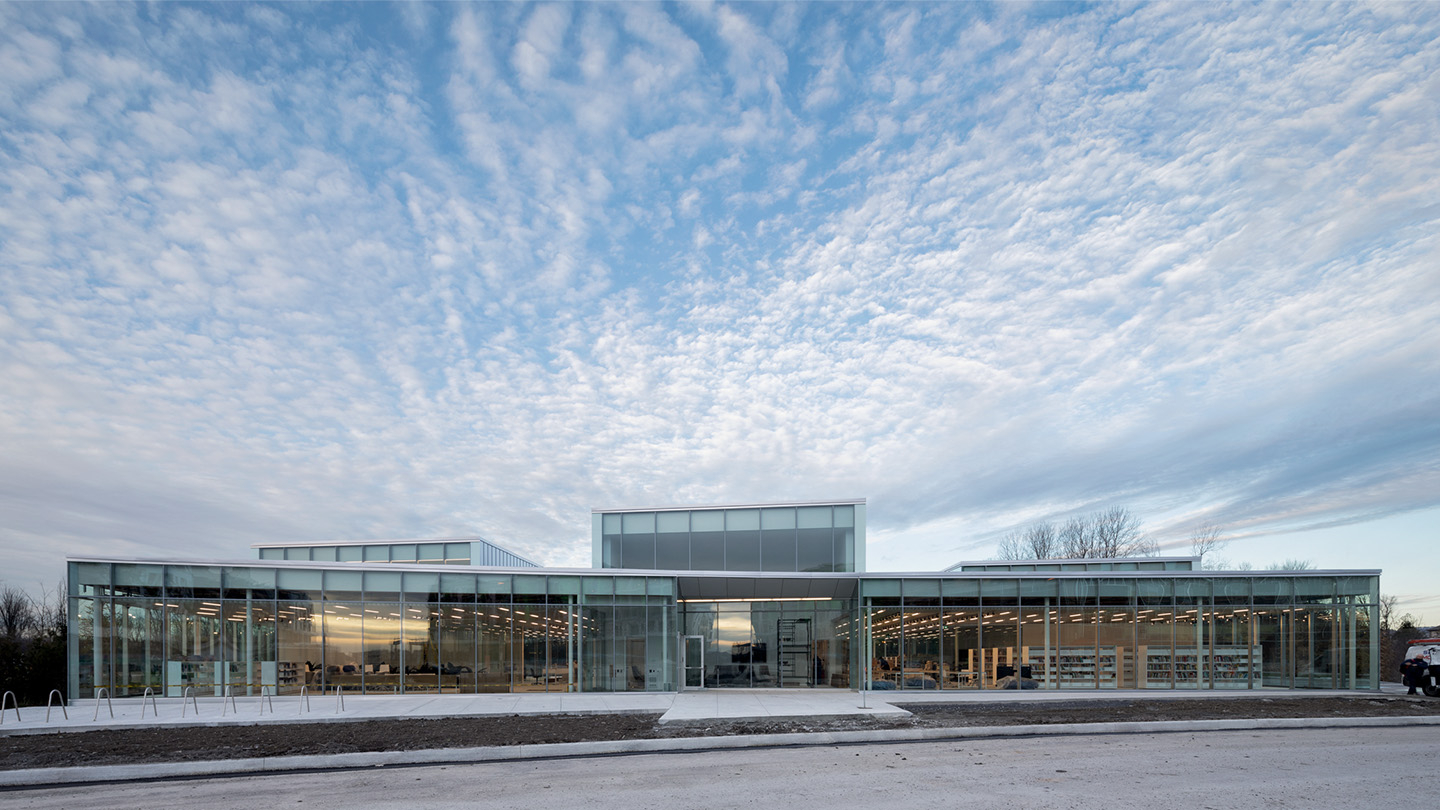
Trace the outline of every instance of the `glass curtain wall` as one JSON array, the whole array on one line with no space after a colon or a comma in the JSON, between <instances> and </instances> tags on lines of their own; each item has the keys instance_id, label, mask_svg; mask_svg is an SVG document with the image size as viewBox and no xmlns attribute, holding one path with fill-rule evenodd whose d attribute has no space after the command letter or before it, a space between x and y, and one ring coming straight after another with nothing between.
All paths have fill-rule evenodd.
<instances>
[{"instance_id":1,"label":"glass curtain wall","mask_svg":"<svg viewBox=\"0 0 1440 810\"><path fill-rule=\"evenodd\" d=\"M615 513L601 515L601 559L603 568L686 570L804 572L855 571L856 518L854 505L809 506Z\"/></svg>"},{"instance_id":2,"label":"glass curtain wall","mask_svg":"<svg viewBox=\"0 0 1440 810\"><path fill-rule=\"evenodd\" d=\"M681 634L704 637L704 682L711 686L858 686L869 668L871 689L1074 688L1234 689L1263 687L1377 688L1376 578L1363 576L1039 577L862 579L863 615L846 600L686 601L680 626L672 579L666 577L537 575L88 563L71 564L70 687L73 697L91 697L102 686L118 697L151 689L169 696L258 693L263 687L286 693L327 688L359 693L667 690L676 686L676 648Z\"/></svg>"},{"instance_id":3,"label":"glass curtain wall","mask_svg":"<svg viewBox=\"0 0 1440 810\"><path fill-rule=\"evenodd\" d=\"M920 580L864 580L861 585L869 633L865 649L872 660L874 689L980 688L1185 689L1242 689L1266 686L1309 688L1377 688L1373 626L1377 585L1373 577L1206 576L1178 578L1126 577L940 580L940 615L934 615L930 585ZM930 658L938 659L939 678L928 677Z\"/></svg>"},{"instance_id":4,"label":"glass curtain wall","mask_svg":"<svg viewBox=\"0 0 1440 810\"><path fill-rule=\"evenodd\" d=\"M681 603L681 619L685 636L699 636L704 640L703 685L712 688L807 688L820 687L851 688L856 668L852 602L845 600L801 599L777 599L749 601L714 601L692 600Z\"/></svg>"},{"instance_id":5,"label":"glass curtain wall","mask_svg":"<svg viewBox=\"0 0 1440 810\"><path fill-rule=\"evenodd\" d=\"M75 696L91 697L102 686L117 696L142 693L146 687L172 697L223 695L227 686L237 695L329 690L373 694L452 692L575 691L581 688L654 691L673 688L676 623L673 579L638 577L595 577L597 594L581 606L581 577L285 569L213 568L182 566L73 564L70 624L70 688Z\"/></svg>"}]
</instances>

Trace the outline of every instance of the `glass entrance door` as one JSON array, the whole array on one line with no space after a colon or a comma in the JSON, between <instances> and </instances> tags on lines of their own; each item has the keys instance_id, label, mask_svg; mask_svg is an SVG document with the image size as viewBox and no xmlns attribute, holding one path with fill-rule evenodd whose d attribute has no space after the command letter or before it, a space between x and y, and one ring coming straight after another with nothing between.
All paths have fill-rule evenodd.
<instances>
[{"instance_id":1,"label":"glass entrance door","mask_svg":"<svg viewBox=\"0 0 1440 810\"><path fill-rule=\"evenodd\" d=\"M704 687L704 662L705 640L703 636L695 635L683 636L682 675L681 681L683 689L699 689Z\"/></svg>"}]
</instances>

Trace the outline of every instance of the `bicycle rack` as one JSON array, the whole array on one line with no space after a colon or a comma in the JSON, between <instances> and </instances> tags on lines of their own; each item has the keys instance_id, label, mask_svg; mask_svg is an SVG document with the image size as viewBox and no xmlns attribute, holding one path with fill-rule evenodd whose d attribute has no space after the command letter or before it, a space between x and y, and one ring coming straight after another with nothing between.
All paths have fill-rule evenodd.
<instances>
[{"instance_id":1,"label":"bicycle rack","mask_svg":"<svg viewBox=\"0 0 1440 810\"><path fill-rule=\"evenodd\" d=\"M228 700L230 708L234 709L238 715L238 707L236 706L235 699L233 692L233 685L225 685L222 695L222 718L226 713L226 701Z\"/></svg>"},{"instance_id":2,"label":"bicycle rack","mask_svg":"<svg viewBox=\"0 0 1440 810\"><path fill-rule=\"evenodd\" d=\"M264 684L260 684L260 713L262 717L265 712L265 704L268 699L270 706L270 711L273 715L275 712L273 701L273 697L266 691L271 688Z\"/></svg>"},{"instance_id":3,"label":"bicycle rack","mask_svg":"<svg viewBox=\"0 0 1440 810\"><path fill-rule=\"evenodd\" d=\"M17 722L23 722L20 715L18 707L18 699L12 691L5 691L2 697L0 695L0 724L3 724L4 718L5 705L8 702L14 710Z\"/></svg>"},{"instance_id":4,"label":"bicycle rack","mask_svg":"<svg viewBox=\"0 0 1440 810\"><path fill-rule=\"evenodd\" d=\"M188 698L194 706L198 718L199 714L198 701L195 694L195 688L192 686L186 686L182 692L182 718L186 716L186 712L188 707L185 701Z\"/></svg>"},{"instance_id":5,"label":"bicycle rack","mask_svg":"<svg viewBox=\"0 0 1440 810\"><path fill-rule=\"evenodd\" d=\"M103 693L112 721L114 719L113 704L108 687L102 687L96 691L95 700L95 712L91 722L98 721L98 713L100 706L100 698Z\"/></svg>"},{"instance_id":6,"label":"bicycle rack","mask_svg":"<svg viewBox=\"0 0 1440 810\"><path fill-rule=\"evenodd\" d=\"M51 710L54 704L54 699L57 695L61 698L60 705L64 717L68 722L68 712L66 709L66 702L64 697L58 689L52 689L47 700L46 724L49 722Z\"/></svg>"},{"instance_id":7,"label":"bicycle rack","mask_svg":"<svg viewBox=\"0 0 1440 810\"><path fill-rule=\"evenodd\" d=\"M151 687L146 687L142 700L142 711L141 718L143 721L145 714L145 700L149 699L154 715L158 721L158 706L156 702L155 696Z\"/></svg>"},{"instance_id":8,"label":"bicycle rack","mask_svg":"<svg viewBox=\"0 0 1440 810\"><path fill-rule=\"evenodd\" d=\"M300 714L308 713L311 710L308 689L308 685L302 685L299 697L300 697Z\"/></svg>"},{"instance_id":9,"label":"bicycle rack","mask_svg":"<svg viewBox=\"0 0 1440 810\"><path fill-rule=\"evenodd\" d=\"M337 699L337 705L336 714L344 712L344 703L342 689L340 685L336 685L335 690L335 695ZM17 717L18 715L18 709L17 711Z\"/></svg>"}]
</instances>

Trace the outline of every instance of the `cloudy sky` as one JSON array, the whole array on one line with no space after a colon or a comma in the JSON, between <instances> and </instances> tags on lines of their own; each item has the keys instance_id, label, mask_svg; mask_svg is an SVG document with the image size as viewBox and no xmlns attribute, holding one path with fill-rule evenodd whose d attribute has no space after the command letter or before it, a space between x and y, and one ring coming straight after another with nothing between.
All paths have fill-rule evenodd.
<instances>
[{"instance_id":1,"label":"cloudy sky","mask_svg":"<svg viewBox=\"0 0 1440 810\"><path fill-rule=\"evenodd\" d=\"M1187 532L1210 520L1234 538L1223 555L1259 567L1294 557L1328 568L1386 568L1382 587L1437 622L1440 618L1440 7L1434 4L826 5L0 4L0 542L8 555L3 579L32 589L61 576L63 554L247 557L251 542L482 534L547 564L587 565L590 507L868 497L871 570L922 570L991 555L1001 534L1029 522L1125 504L1169 553L1187 553Z\"/></svg>"}]
</instances>

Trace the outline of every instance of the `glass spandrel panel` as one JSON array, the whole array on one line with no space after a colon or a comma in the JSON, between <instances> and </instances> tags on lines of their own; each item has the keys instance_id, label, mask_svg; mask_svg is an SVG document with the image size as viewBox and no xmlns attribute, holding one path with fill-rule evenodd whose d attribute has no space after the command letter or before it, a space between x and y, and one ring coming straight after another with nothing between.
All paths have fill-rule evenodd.
<instances>
[{"instance_id":1,"label":"glass spandrel panel","mask_svg":"<svg viewBox=\"0 0 1440 810\"><path fill-rule=\"evenodd\" d=\"M440 574L440 592L442 601L463 603L475 601L476 587L476 576L471 574Z\"/></svg>"},{"instance_id":2,"label":"glass spandrel panel","mask_svg":"<svg viewBox=\"0 0 1440 810\"><path fill-rule=\"evenodd\" d=\"M936 600L940 595L939 581L930 579L907 579L902 581L902 592L906 603L910 604L913 600ZM922 602L916 601L916 605Z\"/></svg>"},{"instance_id":3,"label":"glass spandrel panel","mask_svg":"<svg viewBox=\"0 0 1440 810\"><path fill-rule=\"evenodd\" d=\"M860 582L862 598L895 597L900 597L900 579L867 579Z\"/></svg>"},{"instance_id":4,"label":"glass spandrel panel","mask_svg":"<svg viewBox=\"0 0 1440 810\"><path fill-rule=\"evenodd\" d=\"M837 527L854 527L854 507L850 505L834 506L834 525Z\"/></svg>"},{"instance_id":5,"label":"glass spandrel panel","mask_svg":"<svg viewBox=\"0 0 1440 810\"><path fill-rule=\"evenodd\" d=\"M288 547L283 550L284 559L288 561L310 561L310 549L307 547Z\"/></svg>"},{"instance_id":6,"label":"glass spandrel panel","mask_svg":"<svg viewBox=\"0 0 1440 810\"><path fill-rule=\"evenodd\" d=\"M759 509L747 509L743 510L725 510L725 528L727 532L734 531L754 531L759 529Z\"/></svg>"},{"instance_id":7,"label":"glass spandrel panel","mask_svg":"<svg viewBox=\"0 0 1440 810\"><path fill-rule=\"evenodd\" d=\"M1175 578L1176 601L1180 604L1195 604L1208 603L1212 591L1210 578Z\"/></svg>"},{"instance_id":8,"label":"glass spandrel panel","mask_svg":"<svg viewBox=\"0 0 1440 810\"><path fill-rule=\"evenodd\" d=\"M403 574L403 584L406 601L438 601L440 590L440 574L415 573L407 572Z\"/></svg>"},{"instance_id":9,"label":"glass spandrel panel","mask_svg":"<svg viewBox=\"0 0 1440 810\"><path fill-rule=\"evenodd\" d=\"M416 562L418 558L418 550L416 544L397 544L390 547L391 551L391 561L396 562Z\"/></svg>"},{"instance_id":10,"label":"glass spandrel panel","mask_svg":"<svg viewBox=\"0 0 1440 810\"><path fill-rule=\"evenodd\" d=\"M267 568L234 567L224 569L223 574L226 589L242 589L273 590L276 586L276 569Z\"/></svg>"},{"instance_id":11,"label":"glass spandrel panel","mask_svg":"<svg viewBox=\"0 0 1440 810\"><path fill-rule=\"evenodd\" d=\"M363 547L359 546L341 546L337 548L337 561L342 562L359 562L363 560Z\"/></svg>"},{"instance_id":12,"label":"glass spandrel panel","mask_svg":"<svg viewBox=\"0 0 1440 810\"><path fill-rule=\"evenodd\" d=\"M400 572L384 572L366 571L363 576L366 599L399 600L402 589L402 578Z\"/></svg>"},{"instance_id":13,"label":"glass spandrel panel","mask_svg":"<svg viewBox=\"0 0 1440 810\"><path fill-rule=\"evenodd\" d=\"M1293 600L1293 588L1289 577L1255 577L1252 581L1254 603L1260 604L1290 604Z\"/></svg>"},{"instance_id":14,"label":"glass spandrel panel","mask_svg":"<svg viewBox=\"0 0 1440 810\"><path fill-rule=\"evenodd\" d=\"M621 531L621 514L606 514L602 516L602 532L608 534L619 534Z\"/></svg>"},{"instance_id":15,"label":"glass spandrel panel","mask_svg":"<svg viewBox=\"0 0 1440 810\"><path fill-rule=\"evenodd\" d=\"M362 577L361 572L353 571L327 571L323 573L327 599L345 599L357 602L361 597L362 589Z\"/></svg>"},{"instance_id":16,"label":"glass spandrel panel","mask_svg":"<svg viewBox=\"0 0 1440 810\"><path fill-rule=\"evenodd\" d=\"M641 577L616 577L614 581L614 591L616 595L635 596L637 595L644 596L646 588L646 579Z\"/></svg>"},{"instance_id":17,"label":"glass spandrel panel","mask_svg":"<svg viewBox=\"0 0 1440 810\"><path fill-rule=\"evenodd\" d=\"M445 552L445 559L448 564L468 564L470 560L470 543L466 542L448 543L444 544Z\"/></svg>"},{"instance_id":18,"label":"glass spandrel panel","mask_svg":"<svg viewBox=\"0 0 1440 810\"><path fill-rule=\"evenodd\" d=\"M1053 599L1058 598L1058 587L1054 580L1022 579L1019 582L1019 595L1025 599L1043 599L1048 598Z\"/></svg>"},{"instance_id":19,"label":"glass spandrel panel","mask_svg":"<svg viewBox=\"0 0 1440 810\"><path fill-rule=\"evenodd\" d=\"M574 596L580 594L580 578L571 576L549 576L548 581L548 593L553 596Z\"/></svg>"},{"instance_id":20,"label":"glass spandrel panel","mask_svg":"<svg viewBox=\"0 0 1440 810\"><path fill-rule=\"evenodd\" d=\"M213 592L217 597L221 586L221 575L219 566L190 566L168 565L166 569L166 589L173 589L178 593L187 591L196 592Z\"/></svg>"},{"instance_id":21,"label":"glass spandrel panel","mask_svg":"<svg viewBox=\"0 0 1440 810\"><path fill-rule=\"evenodd\" d=\"M761 530L780 529L796 529L796 510L792 507L784 507L782 508L766 508L761 510Z\"/></svg>"},{"instance_id":22,"label":"glass spandrel panel","mask_svg":"<svg viewBox=\"0 0 1440 810\"><path fill-rule=\"evenodd\" d=\"M1142 605L1172 605L1174 601L1174 581L1169 579L1155 579L1147 578L1136 581L1137 602Z\"/></svg>"},{"instance_id":23,"label":"glass spandrel panel","mask_svg":"<svg viewBox=\"0 0 1440 810\"><path fill-rule=\"evenodd\" d=\"M980 584L978 580L968 579L945 579L940 582L942 597L946 604L957 604L972 605L979 604Z\"/></svg>"},{"instance_id":24,"label":"glass spandrel panel","mask_svg":"<svg viewBox=\"0 0 1440 810\"><path fill-rule=\"evenodd\" d=\"M1109 578L1098 581L1098 595L1100 604L1118 606L1130 605L1135 599L1135 579Z\"/></svg>"},{"instance_id":25,"label":"glass spandrel panel","mask_svg":"<svg viewBox=\"0 0 1440 810\"><path fill-rule=\"evenodd\" d=\"M833 526L832 506L807 506L796 508L797 529L810 529L819 528L828 529Z\"/></svg>"},{"instance_id":26,"label":"glass spandrel panel","mask_svg":"<svg viewBox=\"0 0 1440 810\"><path fill-rule=\"evenodd\" d=\"M981 581L981 592L986 605L1003 604L1014 604L1018 598L1019 592L1018 581L1013 579L987 579Z\"/></svg>"},{"instance_id":27,"label":"glass spandrel panel","mask_svg":"<svg viewBox=\"0 0 1440 810\"><path fill-rule=\"evenodd\" d=\"M1095 605L1098 597L1096 581L1092 579L1070 579L1060 581L1059 586L1061 598L1064 604L1073 605Z\"/></svg>"},{"instance_id":28,"label":"glass spandrel panel","mask_svg":"<svg viewBox=\"0 0 1440 810\"><path fill-rule=\"evenodd\" d=\"M164 583L164 567L160 565L128 564L116 564L113 571L114 581L117 591L124 593L128 592L137 594L146 593L158 595ZM246 587L242 585L229 587Z\"/></svg>"},{"instance_id":29,"label":"glass spandrel panel","mask_svg":"<svg viewBox=\"0 0 1440 810\"><path fill-rule=\"evenodd\" d=\"M1297 602L1306 603L1327 603L1333 600L1335 591L1335 579L1331 577L1306 577L1295 577L1294 584Z\"/></svg>"},{"instance_id":30,"label":"glass spandrel panel","mask_svg":"<svg viewBox=\"0 0 1440 810\"><path fill-rule=\"evenodd\" d=\"M656 533L689 533L689 512L685 511L673 511L656 513Z\"/></svg>"},{"instance_id":31,"label":"glass spandrel panel","mask_svg":"<svg viewBox=\"0 0 1440 810\"><path fill-rule=\"evenodd\" d=\"M444 560L444 543L420 543L417 548L417 562L421 564L443 564Z\"/></svg>"},{"instance_id":32,"label":"glass spandrel panel","mask_svg":"<svg viewBox=\"0 0 1440 810\"><path fill-rule=\"evenodd\" d=\"M332 546L321 546L311 548L310 558L312 561L329 562L337 562L337 549Z\"/></svg>"},{"instance_id":33,"label":"glass spandrel panel","mask_svg":"<svg viewBox=\"0 0 1440 810\"><path fill-rule=\"evenodd\" d=\"M389 562L389 546L377 544L375 545L367 545L362 547L364 561L371 562Z\"/></svg>"},{"instance_id":34,"label":"glass spandrel panel","mask_svg":"<svg viewBox=\"0 0 1440 810\"><path fill-rule=\"evenodd\" d=\"M655 513L651 512L627 513L622 515L622 534L653 534L655 530Z\"/></svg>"},{"instance_id":35,"label":"glass spandrel panel","mask_svg":"<svg viewBox=\"0 0 1440 810\"><path fill-rule=\"evenodd\" d=\"M697 510L691 512L691 531L725 531L725 513L720 510Z\"/></svg>"},{"instance_id":36,"label":"glass spandrel panel","mask_svg":"<svg viewBox=\"0 0 1440 810\"><path fill-rule=\"evenodd\" d=\"M313 570L278 569L276 573L276 587L282 593L282 597L294 600L319 600L321 596L323 571Z\"/></svg>"},{"instance_id":37,"label":"glass spandrel panel","mask_svg":"<svg viewBox=\"0 0 1440 810\"><path fill-rule=\"evenodd\" d=\"M517 595L544 595L546 591L546 577L537 575L516 575L513 579L513 592Z\"/></svg>"}]
</instances>

